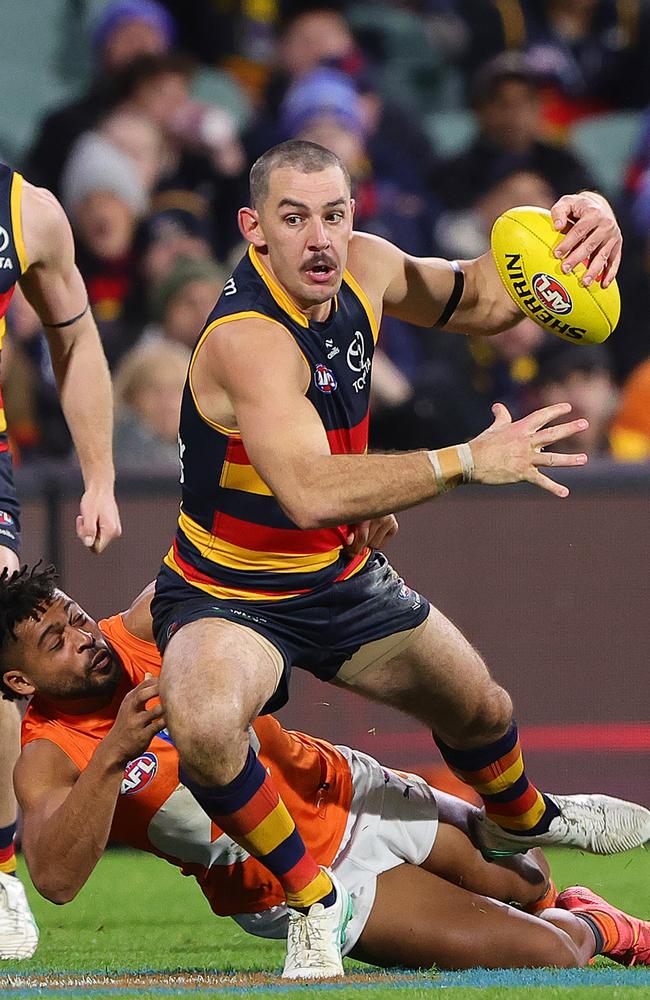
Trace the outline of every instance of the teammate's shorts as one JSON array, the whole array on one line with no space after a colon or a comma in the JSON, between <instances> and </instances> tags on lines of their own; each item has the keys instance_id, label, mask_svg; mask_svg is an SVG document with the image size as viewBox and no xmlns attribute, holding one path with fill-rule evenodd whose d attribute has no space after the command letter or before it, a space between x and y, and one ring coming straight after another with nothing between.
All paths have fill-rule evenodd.
<instances>
[{"instance_id":1,"label":"teammate's shorts","mask_svg":"<svg viewBox=\"0 0 650 1000\"><path fill-rule=\"evenodd\" d=\"M20 555L21 538L20 533L20 509L14 483L12 456L8 450L0 450L0 544L10 549L18 555ZM6 442L6 434L0 434L0 446L4 446Z\"/></svg>"},{"instance_id":2,"label":"teammate's shorts","mask_svg":"<svg viewBox=\"0 0 650 1000\"><path fill-rule=\"evenodd\" d=\"M435 791L419 776L392 771L365 754L343 747L338 747L349 761L353 785L353 798L343 839L331 869L351 894L353 915L347 928L343 954L349 954L361 935L374 905L378 875L405 863L421 865L429 855L435 841L438 827L438 811ZM259 913L238 915L233 918L247 933L266 938L287 938L287 912L284 904Z\"/></svg>"},{"instance_id":3,"label":"teammate's shorts","mask_svg":"<svg viewBox=\"0 0 650 1000\"><path fill-rule=\"evenodd\" d=\"M429 601L406 586L381 552L375 551L362 570L350 578L297 597L279 601L223 601L202 593L188 584L176 573L164 564L158 576L152 607L154 633L159 650L163 653L168 641L179 628L193 621L212 617L224 618L253 630L268 639L281 653L285 665L276 692L264 708L263 713L276 711L287 702L290 673L293 666L299 666L326 682L336 677L348 681L372 662L379 662L402 648L414 630L425 621L429 612Z\"/></svg>"}]
</instances>

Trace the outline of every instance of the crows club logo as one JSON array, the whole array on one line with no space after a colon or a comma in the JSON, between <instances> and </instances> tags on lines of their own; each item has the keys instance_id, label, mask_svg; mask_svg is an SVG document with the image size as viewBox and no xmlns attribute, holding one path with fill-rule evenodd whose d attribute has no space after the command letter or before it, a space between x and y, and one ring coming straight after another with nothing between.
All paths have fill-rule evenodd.
<instances>
[{"instance_id":1,"label":"crows club logo","mask_svg":"<svg viewBox=\"0 0 650 1000\"><path fill-rule=\"evenodd\" d=\"M326 366L320 364L316 366L314 373L314 381L317 388L322 392L328 394L336 390L338 384L334 373Z\"/></svg>"},{"instance_id":2,"label":"crows club logo","mask_svg":"<svg viewBox=\"0 0 650 1000\"><path fill-rule=\"evenodd\" d=\"M11 526L15 523L12 517L8 512L0 510L0 525Z\"/></svg>"},{"instance_id":3,"label":"crows club logo","mask_svg":"<svg viewBox=\"0 0 650 1000\"><path fill-rule=\"evenodd\" d=\"M9 242L9 235L7 231L4 227L0 227L0 253L4 253L4 251L8 248Z\"/></svg>"},{"instance_id":4,"label":"crows club logo","mask_svg":"<svg viewBox=\"0 0 650 1000\"><path fill-rule=\"evenodd\" d=\"M564 315L572 311L573 304L570 294L558 280L544 272L539 272L532 278L532 289L538 300L549 310L559 315Z\"/></svg>"},{"instance_id":5,"label":"crows club logo","mask_svg":"<svg viewBox=\"0 0 650 1000\"><path fill-rule=\"evenodd\" d=\"M150 752L146 752L126 764L119 794L126 795L134 794L143 790L155 777L158 767L158 761L156 755Z\"/></svg>"}]
</instances>

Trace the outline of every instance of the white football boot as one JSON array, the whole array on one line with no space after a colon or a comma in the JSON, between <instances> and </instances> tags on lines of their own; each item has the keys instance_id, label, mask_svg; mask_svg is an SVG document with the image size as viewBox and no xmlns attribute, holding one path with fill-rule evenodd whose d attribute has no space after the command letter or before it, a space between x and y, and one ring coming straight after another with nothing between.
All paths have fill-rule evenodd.
<instances>
[{"instance_id":1,"label":"white football boot","mask_svg":"<svg viewBox=\"0 0 650 1000\"><path fill-rule=\"evenodd\" d=\"M24 888L19 878L0 872L0 959L6 960L30 958L34 953L38 944L39 932L34 918L29 907Z\"/></svg>"},{"instance_id":2,"label":"white football boot","mask_svg":"<svg viewBox=\"0 0 650 1000\"><path fill-rule=\"evenodd\" d=\"M474 831L479 848L486 858L491 859L523 852L533 847L548 845L567 846L595 854L608 855L636 848L650 840L650 810L638 804L600 794L558 795L545 793L561 812L551 821L547 832L528 836L503 830L500 826L483 815L479 815L475 824Z\"/></svg>"},{"instance_id":3,"label":"white football boot","mask_svg":"<svg viewBox=\"0 0 650 1000\"><path fill-rule=\"evenodd\" d=\"M287 955L282 975L286 979L317 979L344 976L341 952L345 939L345 929L352 915L352 903L348 892L338 879L326 868L337 893L336 903L326 908L320 903L314 903L306 914L288 907Z\"/></svg>"}]
</instances>

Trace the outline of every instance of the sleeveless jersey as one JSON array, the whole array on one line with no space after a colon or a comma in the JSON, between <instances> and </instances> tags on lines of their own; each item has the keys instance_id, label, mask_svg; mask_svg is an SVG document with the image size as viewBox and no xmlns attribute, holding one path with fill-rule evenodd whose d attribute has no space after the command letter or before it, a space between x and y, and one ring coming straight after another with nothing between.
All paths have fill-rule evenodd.
<instances>
[{"instance_id":1,"label":"sleeveless jersey","mask_svg":"<svg viewBox=\"0 0 650 1000\"><path fill-rule=\"evenodd\" d=\"M5 316L17 282L28 267L23 239L21 216L21 197L23 177L7 165L0 163L0 351L6 328ZM0 452L9 450L6 435L7 426L2 398L0 393Z\"/></svg>"},{"instance_id":2,"label":"sleeveless jersey","mask_svg":"<svg viewBox=\"0 0 650 1000\"><path fill-rule=\"evenodd\" d=\"M292 597L347 578L360 570L368 559L369 549L352 559L343 550L348 526L301 531L283 511L273 493L252 466L239 432L211 421L201 411L193 390L192 371L198 352L209 335L218 336L218 326L237 319L263 317L283 327L294 338L310 375L306 394L324 425L332 454L362 454L367 450L371 363L378 330L369 300L351 274L346 271L329 319L323 323L309 322L263 265L257 252L252 246L229 279L194 349L184 390L180 421L182 503L176 536L164 563L192 586L221 600L277 600Z\"/></svg>"},{"instance_id":3,"label":"sleeveless jersey","mask_svg":"<svg viewBox=\"0 0 650 1000\"><path fill-rule=\"evenodd\" d=\"M126 765L111 831L111 840L155 854L196 878L215 913L224 916L261 911L284 902L284 894L279 883L259 862L218 829L178 779L179 757L166 730L154 738L146 751ZM260 745L259 758L272 776L278 790L318 864L331 865L342 841L352 798L352 782L349 766L343 755L330 744L300 733L286 732L274 718L267 716L256 720L254 730ZM161 662L156 646L130 635L119 615L100 622L101 631L120 658L126 674L110 704L90 715L64 715L55 705L36 695L29 705L22 724L22 745L44 738L59 746L81 771L85 769L103 737L110 731L125 694L144 679L146 671L158 676Z\"/></svg>"}]
</instances>

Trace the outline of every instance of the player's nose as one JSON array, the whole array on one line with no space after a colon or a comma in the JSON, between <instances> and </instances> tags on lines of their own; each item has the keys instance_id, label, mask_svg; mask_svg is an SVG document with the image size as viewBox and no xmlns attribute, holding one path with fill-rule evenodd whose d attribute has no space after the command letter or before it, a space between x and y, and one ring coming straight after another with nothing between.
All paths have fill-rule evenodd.
<instances>
[{"instance_id":1,"label":"player's nose","mask_svg":"<svg viewBox=\"0 0 650 1000\"><path fill-rule=\"evenodd\" d=\"M309 250L314 251L322 251L326 249L330 246L330 242L328 234L324 224L320 218L314 217L312 223L309 234Z\"/></svg>"}]
</instances>

